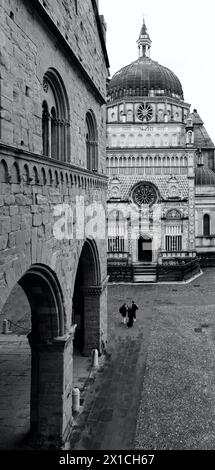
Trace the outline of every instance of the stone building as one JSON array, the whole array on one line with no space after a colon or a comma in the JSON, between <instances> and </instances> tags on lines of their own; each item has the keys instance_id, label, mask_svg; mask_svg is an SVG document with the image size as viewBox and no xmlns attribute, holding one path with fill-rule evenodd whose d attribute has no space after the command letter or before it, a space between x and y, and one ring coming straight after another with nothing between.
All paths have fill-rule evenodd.
<instances>
[{"instance_id":1,"label":"stone building","mask_svg":"<svg viewBox=\"0 0 215 470\"><path fill-rule=\"evenodd\" d=\"M214 239L208 238L214 231L214 214L212 206L215 201L214 145L208 135L201 119L196 110L191 114L189 104L185 102L181 83L174 73L150 58L151 42L144 20L138 40L139 58L115 73L108 85L107 108L107 170L109 178L108 205L108 265L110 280L143 282L147 281L185 279L200 271L196 255L210 245L210 249L215 250ZM205 228L208 223L208 217L211 217L211 229ZM202 217L205 227L203 232Z\"/></svg>"},{"instance_id":2,"label":"stone building","mask_svg":"<svg viewBox=\"0 0 215 470\"><path fill-rule=\"evenodd\" d=\"M1 113L0 128L0 314L4 311L5 304L10 302L11 292L23 290L31 309L31 332L28 336L32 354L30 426L32 438L43 446L64 446L71 432L72 415L73 357L73 337L78 348L85 354L90 354L95 347L101 352L106 348L107 330L106 285L107 281L106 247L105 232L99 238L93 224L97 206L105 208L107 183L105 154L106 130L105 102L106 98L106 83L109 66L105 43L105 29L104 18L99 16L97 0L86 0L82 2L74 0L6 0L0 3L0 41L1 45L0 94ZM16 322L17 300L9 312L9 320ZM0 316L2 326L4 313Z\"/></svg>"}]
</instances>

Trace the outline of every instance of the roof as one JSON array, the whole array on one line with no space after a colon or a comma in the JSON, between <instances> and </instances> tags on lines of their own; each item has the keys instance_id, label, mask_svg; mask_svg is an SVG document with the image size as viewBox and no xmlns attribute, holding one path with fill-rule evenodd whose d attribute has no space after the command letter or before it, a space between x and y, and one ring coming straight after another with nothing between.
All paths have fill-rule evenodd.
<instances>
[{"instance_id":1,"label":"roof","mask_svg":"<svg viewBox=\"0 0 215 470\"><path fill-rule=\"evenodd\" d=\"M199 148L214 148L214 144L206 130L204 126L204 123L196 109L194 109L192 114L191 112L189 116L191 118L192 118L194 129L194 145Z\"/></svg>"},{"instance_id":2,"label":"roof","mask_svg":"<svg viewBox=\"0 0 215 470\"><path fill-rule=\"evenodd\" d=\"M108 88L108 94L111 99L121 98L125 96L151 96L152 90L155 96L170 96L177 99L183 100L183 91L182 86L178 78L172 71L149 58L150 57L140 57L139 59L124 67L117 72L115 74L110 81Z\"/></svg>"},{"instance_id":3,"label":"roof","mask_svg":"<svg viewBox=\"0 0 215 470\"><path fill-rule=\"evenodd\" d=\"M214 148L214 144L207 132L204 126L200 127L197 127L197 129L194 125L194 145L199 148Z\"/></svg>"},{"instance_id":4,"label":"roof","mask_svg":"<svg viewBox=\"0 0 215 470\"><path fill-rule=\"evenodd\" d=\"M208 186L215 185L215 173L211 170L203 165L199 165L196 167L195 174L195 184L201 186Z\"/></svg>"}]
</instances>

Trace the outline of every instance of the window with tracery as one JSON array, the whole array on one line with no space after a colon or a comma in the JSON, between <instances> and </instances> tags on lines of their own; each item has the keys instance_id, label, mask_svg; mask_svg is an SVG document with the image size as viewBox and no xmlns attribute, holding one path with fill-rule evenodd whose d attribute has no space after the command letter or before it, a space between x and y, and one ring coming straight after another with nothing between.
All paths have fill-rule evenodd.
<instances>
[{"instance_id":1,"label":"window with tracery","mask_svg":"<svg viewBox=\"0 0 215 470\"><path fill-rule=\"evenodd\" d=\"M43 151L43 155L58 160L65 161L65 162L70 160L70 123L69 104L67 94L62 79L56 70L50 67L44 76L43 83L43 92L42 115L42 131Z\"/></svg>"},{"instance_id":2,"label":"window with tracery","mask_svg":"<svg viewBox=\"0 0 215 470\"><path fill-rule=\"evenodd\" d=\"M94 114L90 111L88 111L86 117L86 157L87 169L91 170L92 171L98 171L98 141L97 128L95 119Z\"/></svg>"},{"instance_id":3,"label":"window with tracery","mask_svg":"<svg viewBox=\"0 0 215 470\"><path fill-rule=\"evenodd\" d=\"M171 224L166 226L165 245L165 250L169 252L173 252L171 251L177 252L181 251L183 246L182 230L182 226L181 224L173 225Z\"/></svg>"},{"instance_id":4,"label":"window with tracery","mask_svg":"<svg viewBox=\"0 0 215 470\"><path fill-rule=\"evenodd\" d=\"M125 246L126 226L126 222L121 212L116 210L112 212L109 216L108 221L108 244L107 248L108 252L124 252L125 250Z\"/></svg>"},{"instance_id":5,"label":"window with tracery","mask_svg":"<svg viewBox=\"0 0 215 470\"><path fill-rule=\"evenodd\" d=\"M140 184L134 189L133 194L133 200L136 204L141 205L152 205L156 203L157 199L157 194L156 190L153 185L147 182L145 182Z\"/></svg>"}]
</instances>

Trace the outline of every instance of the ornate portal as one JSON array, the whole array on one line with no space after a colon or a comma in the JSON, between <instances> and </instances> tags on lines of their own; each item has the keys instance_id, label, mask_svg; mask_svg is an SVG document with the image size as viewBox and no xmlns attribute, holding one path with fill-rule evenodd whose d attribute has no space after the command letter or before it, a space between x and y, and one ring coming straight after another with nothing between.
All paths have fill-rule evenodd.
<instances>
[{"instance_id":1,"label":"ornate portal","mask_svg":"<svg viewBox=\"0 0 215 470\"><path fill-rule=\"evenodd\" d=\"M155 189L154 186L147 182L139 184L134 190L133 193L133 201L140 206L141 205L153 205L157 200L157 194Z\"/></svg>"}]
</instances>

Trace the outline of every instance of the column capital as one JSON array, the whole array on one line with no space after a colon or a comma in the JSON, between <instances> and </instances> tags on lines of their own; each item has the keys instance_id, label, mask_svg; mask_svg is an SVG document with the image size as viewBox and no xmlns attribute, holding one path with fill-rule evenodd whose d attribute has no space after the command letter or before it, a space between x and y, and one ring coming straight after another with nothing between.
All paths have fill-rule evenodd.
<instances>
[{"instance_id":1,"label":"column capital","mask_svg":"<svg viewBox=\"0 0 215 470\"><path fill-rule=\"evenodd\" d=\"M106 276L106 277L102 282L100 285L90 286L82 286L82 291L85 296L100 296L102 292L106 289L109 278L109 276Z\"/></svg>"},{"instance_id":2,"label":"column capital","mask_svg":"<svg viewBox=\"0 0 215 470\"><path fill-rule=\"evenodd\" d=\"M84 286L82 287L82 291L85 297L86 296L100 296L102 292L102 286L100 285L98 286L86 286L86 287Z\"/></svg>"},{"instance_id":3,"label":"column capital","mask_svg":"<svg viewBox=\"0 0 215 470\"><path fill-rule=\"evenodd\" d=\"M75 330L77 325L76 324L71 327L71 328L68 333L62 336L55 337L51 339L44 340L35 336L31 333L29 333L28 338L29 343L32 350L38 351L57 350L55 351L63 350L74 338Z\"/></svg>"}]
</instances>

